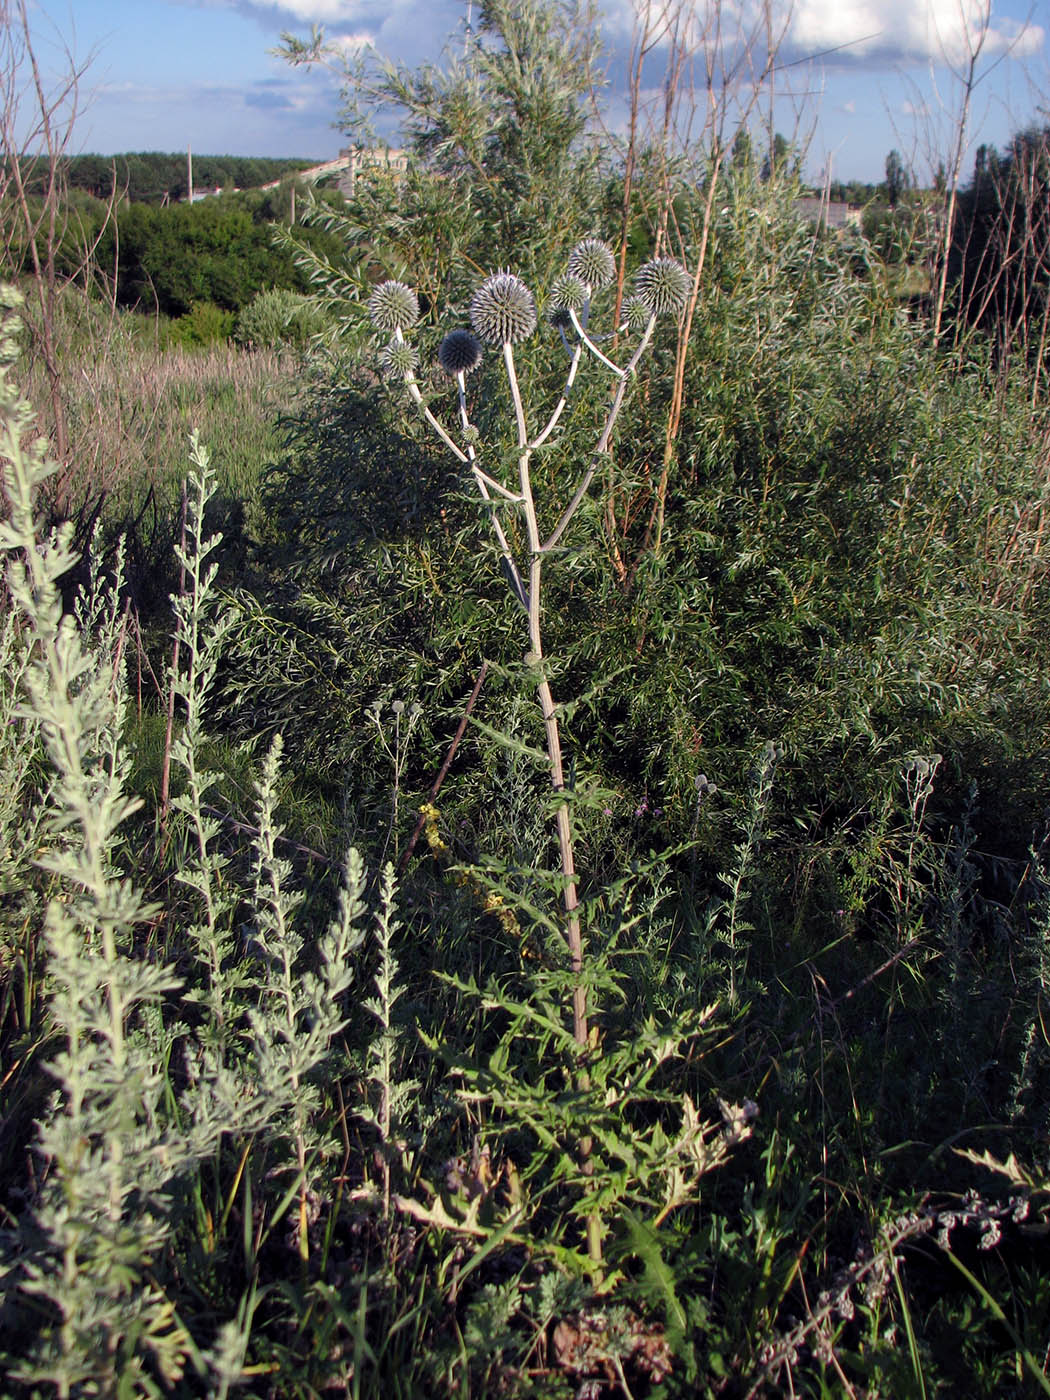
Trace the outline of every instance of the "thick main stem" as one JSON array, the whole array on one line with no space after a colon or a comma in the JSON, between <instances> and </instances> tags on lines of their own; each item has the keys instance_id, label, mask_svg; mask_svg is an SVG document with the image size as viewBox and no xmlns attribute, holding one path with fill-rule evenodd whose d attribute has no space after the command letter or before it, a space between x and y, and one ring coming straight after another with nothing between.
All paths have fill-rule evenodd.
<instances>
[{"instance_id":1,"label":"thick main stem","mask_svg":"<svg viewBox=\"0 0 1050 1400\"><path fill-rule=\"evenodd\" d=\"M546 749L550 766L552 786L560 798L556 812L556 825L563 882L563 901L566 919L566 938L574 976L573 995L573 1029L575 1042L582 1047L588 1045L588 1033L585 991L582 984L582 941L569 809L564 797L565 785L558 719L549 683L544 672L540 612L543 555L530 479L530 453L527 428L511 345L506 341L503 346L505 364L514 405L518 433L520 493L525 517L529 550L528 622L530 658L538 673L537 690L544 725Z\"/></svg>"}]
</instances>

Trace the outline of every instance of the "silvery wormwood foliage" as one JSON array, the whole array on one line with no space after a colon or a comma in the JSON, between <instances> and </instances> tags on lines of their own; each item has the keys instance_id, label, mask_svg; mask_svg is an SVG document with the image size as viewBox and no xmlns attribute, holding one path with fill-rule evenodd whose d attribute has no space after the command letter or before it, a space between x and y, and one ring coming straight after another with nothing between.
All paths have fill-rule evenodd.
<instances>
[{"instance_id":1,"label":"silvery wormwood foliage","mask_svg":"<svg viewBox=\"0 0 1050 1400\"><path fill-rule=\"evenodd\" d=\"M28 1227L4 1239L3 1282L41 1301L45 1320L36 1334L32 1353L8 1367L14 1379L52 1383L60 1393L115 1393L118 1384L137 1385L153 1368L170 1381L182 1374L186 1335L148 1272L168 1236L168 1192L194 1149L166 1131L160 1047L148 1036L142 1014L176 986L169 969L132 957L132 934L153 912L133 885L116 872L118 828L135 807L123 793L124 768L110 739L120 728L122 687L113 680L113 655L82 634L72 616L64 615L57 583L75 561L67 528L38 543L34 526L34 492L52 471L39 441L27 444L31 412L16 396L2 369L0 441L10 518L0 526L0 545L9 552L8 589L33 641L35 656L25 673L25 707L38 725L54 774L46 823L47 845L38 861L59 884L45 917L51 1026L62 1045L48 1067L56 1088L39 1128L38 1153L49 1166ZM10 360L14 328L9 315L3 327L4 358ZM130 1334L139 1338L133 1350L123 1340Z\"/></svg>"},{"instance_id":2,"label":"silvery wormwood foliage","mask_svg":"<svg viewBox=\"0 0 1050 1400\"><path fill-rule=\"evenodd\" d=\"M117 585L96 585L74 614L64 614L57 583L75 561L67 530L36 540L33 494L52 470L39 443L27 444L31 416L5 375L14 348L13 297L5 297L8 315L0 326L0 449L9 508L0 543L9 552L8 589L33 657L22 665L24 701L18 713L38 729L53 771L42 830L47 838L39 859L59 890L44 918L50 1033L60 1046L46 1067L56 1087L38 1128L41 1188L0 1241L0 1281L6 1336L16 1340L20 1354L0 1357L6 1375L23 1383L51 1385L61 1394L154 1394L157 1380L176 1385L190 1359L207 1367L225 1394L233 1353L243 1356L251 1321L222 1325L212 1352L190 1337L158 1282L178 1221L177 1202L203 1161L213 1159L224 1134L268 1133L295 1142L294 1168L304 1163L299 1143L310 1144L311 1077L330 1054L352 973L348 955L362 942L364 867L351 851L336 917L305 959L289 923L296 901L274 852L273 791L276 751L262 773L255 891L258 933L268 953L253 975L205 992L202 1034L178 1021L180 987L171 970L139 955L136 932L158 912L121 872L121 826L138 805L124 794L126 761L119 744L124 688L113 644L117 631ZM213 858L199 759L202 706L217 659L210 640L223 624L210 596L215 571L205 564L199 525L208 491L206 455L195 447L198 470L189 491L197 503L183 560L192 583L176 619L188 666L175 686L187 709L181 758L190 778L187 815L199 841L191 885L207 910L196 940L209 975L225 945L215 939L227 913L214 896L226 878ZM176 1104L167 1072L169 1059L181 1060L185 1088ZM222 1013L242 1029L214 1027Z\"/></svg>"},{"instance_id":3,"label":"silvery wormwood foliage","mask_svg":"<svg viewBox=\"0 0 1050 1400\"><path fill-rule=\"evenodd\" d=\"M258 785L258 826L254 942L262 967L261 999L249 1012L253 1046L254 1076L259 1102L268 1123L292 1147L292 1165L298 1177L299 1220L294 1231L302 1259L309 1256L307 1220L313 1162L335 1145L313 1129L320 1098L317 1072L331 1056L332 1043L347 1021L342 1002L354 979L355 970L350 958L363 942L365 868L357 852L349 851L338 913L317 945L316 966L304 965L304 939L294 920L303 898L291 883L291 864L276 853L281 830L275 819L276 788L282 744L278 735L270 747Z\"/></svg>"},{"instance_id":4,"label":"silvery wormwood foliage","mask_svg":"<svg viewBox=\"0 0 1050 1400\"><path fill-rule=\"evenodd\" d=\"M235 953L233 915L240 893L229 877L228 845L222 839L222 823L208 802L220 775L204 764L205 714L223 652L238 618L232 608L221 600L215 586L217 565L211 557L221 542L221 535L205 536L205 511L217 485L207 452L194 435L191 439L191 473L186 496L186 546L176 550L187 584L173 600L179 661L169 668L168 682L181 711L182 723L172 743L172 760L184 771L185 787L173 800L186 845L186 857L178 862L174 878L194 894L198 915L185 930L205 981L187 995L207 1008L200 1035L205 1043L216 1048L216 1063L224 1063L224 1048L238 1015L236 997L248 977Z\"/></svg>"}]
</instances>

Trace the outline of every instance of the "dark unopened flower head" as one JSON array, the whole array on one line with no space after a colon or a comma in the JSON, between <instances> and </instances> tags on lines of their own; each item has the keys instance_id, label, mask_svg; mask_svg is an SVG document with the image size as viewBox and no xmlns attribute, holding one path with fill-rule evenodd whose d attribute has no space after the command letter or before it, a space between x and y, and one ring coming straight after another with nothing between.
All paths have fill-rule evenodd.
<instances>
[{"instance_id":1,"label":"dark unopened flower head","mask_svg":"<svg viewBox=\"0 0 1050 1400\"><path fill-rule=\"evenodd\" d=\"M551 289L549 301L552 310L574 311L580 313L587 299L588 293L587 283L574 273L566 273L557 277Z\"/></svg>"},{"instance_id":2,"label":"dark unopened flower head","mask_svg":"<svg viewBox=\"0 0 1050 1400\"><path fill-rule=\"evenodd\" d=\"M380 364L383 372L392 377L404 378L414 373L418 360L415 348L403 341L395 338L390 341L380 354Z\"/></svg>"},{"instance_id":3,"label":"dark unopened flower head","mask_svg":"<svg viewBox=\"0 0 1050 1400\"><path fill-rule=\"evenodd\" d=\"M441 342L438 352L438 360L445 373L454 378L461 374L469 374L479 365L482 357L482 347L476 336L469 331L461 329L457 329L448 333Z\"/></svg>"},{"instance_id":4,"label":"dark unopened flower head","mask_svg":"<svg viewBox=\"0 0 1050 1400\"><path fill-rule=\"evenodd\" d=\"M486 279L476 291L471 303L470 316L474 329L482 340L491 344L517 343L532 334L537 324L537 313L533 295L524 282L515 275L508 272L499 272Z\"/></svg>"},{"instance_id":5,"label":"dark unopened flower head","mask_svg":"<svg viewBox=\"0 0 1050 1400\"><path fill-rule=\"evenodd\" d=\"M573 250L568 261L568 272L592 288L601 288L612 282L615 276L615 262L612 251L604 241L596 238L583 239Z\"/></svg>"},{"instance_id":6,"label":"dark unopened flower head","mask_svg":"<svg viewBox=\"0 0 1050 1400\"><path fill-rule=\"evenodd\" d=\"M648 305L638 296L632 296L625 299L621 309L621 313L630 331L635 332L643 331L647 326L652 313Z\"/></svg>"},{"instance_id":7,"label":"dark unopened flower head","mask_svg":"<svg viewBox=\"0 0 1050 1400\"><path fill-rule=\"evenodd\" d=\"M676 314L685 306L691 287L690 279L686 270L678 261L668 258L659 258L646 263L638 270L635 280L635 293L653 315Z\"/></svg>"},{"instance_id":8,"label":"dark unopened flower head","mask_svg":"<svg viewBox=\"0 0 1050 1400\"><path fill-rule=\"evenodd\" d=\"M387 332L410 329L419 319L419 306L416 293L404 283L394 280L387 280L375 287L369 299L368 307L371 319L377 329Z\"/></svg>"}]
</instances>

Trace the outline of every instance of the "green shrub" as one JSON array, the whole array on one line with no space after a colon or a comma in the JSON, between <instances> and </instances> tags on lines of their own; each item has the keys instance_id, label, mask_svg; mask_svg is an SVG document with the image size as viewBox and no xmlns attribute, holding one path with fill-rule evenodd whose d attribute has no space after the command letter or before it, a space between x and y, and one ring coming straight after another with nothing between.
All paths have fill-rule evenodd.
<instances>
[{"instance_id":1,"label":"green shrub","mask_svg":"<svg viewBox=\"0 0 1050 1400\"><path fill-rule=\"evenodd\" d=\"M176 347L193 348L208 346L228 339L232 336L236 323L235 312L225 310L211 302L194 302L188 313L162 325L161 337L164 348Z\"/></svg>"},{"instance_id":2,"label":"green shrub","mask_svg":"<svg viewBox=\"0 0 1050 1400\"><path fill-rule=\"evenodd\" d=\"M259 292L237 318L235 338L239 344L258 349L278 349L286 345L301 349L313 338L325 330L327 323L325 316L308 296L280 288L275 288Z\"/></svg>"}]
</instances>

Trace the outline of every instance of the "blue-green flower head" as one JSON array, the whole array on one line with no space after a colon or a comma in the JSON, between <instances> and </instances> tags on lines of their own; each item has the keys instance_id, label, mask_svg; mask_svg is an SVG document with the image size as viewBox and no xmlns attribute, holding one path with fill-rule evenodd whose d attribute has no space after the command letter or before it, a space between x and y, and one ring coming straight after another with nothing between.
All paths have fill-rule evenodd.
<instances>
[{"instance_id":1,"label":"blue-green flower head","mask_svg":"<svg viewBox=\"0 0 1050 1400\"><path fill-rule=\"evenodd\" d=\"M438 360L441 367L450 377L455 378L460 374L469 374L480 365L483 351L481 344L474 334L464 329L457 329L450 332L443 338L438 351Z\"/></svg>"},{"instance_id":2,"label":"blue-green flower head","mask_svg":"<svg viewBox=\"0 0 1050 1400\"><path fill-rule=\"evenodd\" d=\"M629 296L622 304L621 313L627 325L629 331L634 332L644 331L649 322L652 313L648 305L639 296Z\"/></svg>"},{"instance_id":3,"label":"blue-green flower head","mask_svg":"<svg viewBox=\"0 0 1050 1400\"><path fill-rule=\"evenodd\" d=\"M385 332L403 331L415 325L419 318L419 303L415 292L404 283L394 280L387 280L375 287L369 298L368 308L373 325L378 329Z\"/></svg>"},{"instance_id":4,"label":"blue-green flower head","mask_svg":"<svg viewBox=\"0 0 1050 1400\"><path fill-rule=\"evenodd\" d=\"M384 373L393 378L406 378L414 373L419 358L413 346L395 338L390 341L380 354L380 366Z\"/></svg>"},{"instance_id":5,"label":"blue-green flower head","mask_svg":"<svg viewBox=\"0 0 1050 1400\"><path fill-rule=\"evenodd\" d=\"M588 298L588 285L578 276L572 273L565 273L556 278L552 286L548 303L553 310L559 310L580 312Z\"/></svg>"},{"instance_id":6,"label":"blue-green flower head","mask_svg":"<svg viewBox=\"0 0 1050 1400\"><path fill-rule=\"evenodd\" d=\"M592 289L599 289L611 283L615 276L615 261L612 251L604 241L596 238L583 239L573 250L568 261L568 273L577 277Z\"/></svg>"},{"instance_id":7,"label":"blue-green flower head","mask_svg":"<svg viewBox=\"0 0 1050 1400\"><path fill-rule=\"evenodd\" d=\"M677 314L684 308L691 289L691 281L685 268L676 260L668 258L657 258L643 265L635 275L635 294L653 315Z\"/></svg>"},{"instance_id":8,"label":"blue-green flower head","mask_svg":"<svg viewBox=\"0 0 1050 1400\"><path fill-rule=\"evenodd\" d=\"M470 319L476 334L485 342L493 345L514 344L527 338L535 330L537 322L536 306L532 293L520 278L508 272L499 272L487 278L475 292L470 309Z\"/></svg>"}]
</instances>

